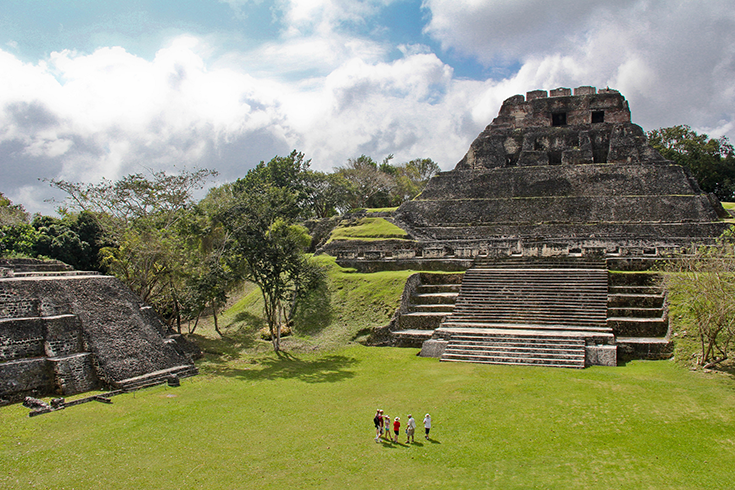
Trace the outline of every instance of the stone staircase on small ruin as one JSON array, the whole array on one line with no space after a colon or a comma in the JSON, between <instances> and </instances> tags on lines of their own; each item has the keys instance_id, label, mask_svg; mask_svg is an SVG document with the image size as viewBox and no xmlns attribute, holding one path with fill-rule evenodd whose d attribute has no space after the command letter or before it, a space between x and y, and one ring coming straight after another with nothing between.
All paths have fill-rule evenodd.
<instances>
[{"instance_id":1,"label":"stone staircase on small ruin","mask_svg":"<svg viewBox=\"0 0 735 490\"><path fill-rule=\"evenodd\" d=\"M615 333L618 346L624 356L646 359L663 359L671 357L673 350L673 344L669 338L669 325L665 293L660 275L646 272L628 273L610 273L608 304L608 315L607 324Z\"/></svg>"},{"instance_id":2,"label":"stone staircase on small ruin","mask_svg":"<svg viewBox=\"0 0 735 490\"><path fill-rule=\"evenodd\" d=\"M405 347L421 346L424 341L431 338L435 329L439 327L446 316L450 315L453 311L455 301L459 293L463 274L420 273L418 282L412 290L408 292L408 304L405 311L400 314L398 318L397 330L391 332L394 345Z\"/></svg>"},{"instance_id":3,"label":"stone staircase on small ruin","mask_svg":"<svg viewBox=\"0 0 735 490\"><path fill-rule=\"evenodd\" d=\"M550 260L513 258L497 261L489 259L479 260L466 273L453 311L434 332L433 339L447 342L440 360L504 364L520 364L582 368L595 361L587 358L587 352L607 351L607 363L614 361L615 341L612 328L607 325L608 275L604 260L579 259L575 257Z\"/></svg>"}]
</instances>

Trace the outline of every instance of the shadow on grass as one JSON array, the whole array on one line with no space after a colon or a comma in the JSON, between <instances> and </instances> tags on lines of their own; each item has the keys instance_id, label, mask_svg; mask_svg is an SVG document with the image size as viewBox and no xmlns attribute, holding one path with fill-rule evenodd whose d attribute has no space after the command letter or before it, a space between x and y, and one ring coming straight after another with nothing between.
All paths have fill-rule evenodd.
<instances>
[{"instance_id":1,"label":"shadow on grass","mask_svg":"<svg viewBox=\"0 0 735 490\"><path fill-rule=\"evenodd\" d=\"M274 358L258 359L257 364L262 368L243 369L224 367L215 370L220 375L251 381L278 379L297 379L309 383L337 382L353 378L356 374L349 369L359 362L356 358L339 355L329 355L321 358L304 360L288 353L281 352Z\"/></svg>"},{"instance_id":2,"label":"shadow on grass","mask_svg":"<svg viewBox=\"0 0 735 490\"><path fill-rule=\"evenodd\" d=\"M237 323L244 324L250 326L250 330L257 331L266 326L265 321L260 317L249 312L245 311L241 311L235 315L227 326L231 326Z\"/></svg>"},{"instance_id":3,"label":"shadow on grass","mask_svg":"<svg viewBox=\"0 0 735 490\"><path fill-rule=\"evenodd\" d=\"M252 348L255 344L253 333L249 329L241 328L237 330L224 332L226 336L219 338L211 338L197 334L189 334L188 339L194 341L204 353L214 356L219 360L223 362L228 358L230 359L239 357L242 350Z\"/></svg>"}]
</instances>

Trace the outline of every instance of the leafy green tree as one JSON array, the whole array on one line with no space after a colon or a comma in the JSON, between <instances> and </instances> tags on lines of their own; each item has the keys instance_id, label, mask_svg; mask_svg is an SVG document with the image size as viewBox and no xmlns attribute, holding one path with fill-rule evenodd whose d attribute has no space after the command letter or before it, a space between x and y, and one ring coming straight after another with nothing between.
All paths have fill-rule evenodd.
<instances>
[{"instance_id":1,"label":"leafy green tree","mask_svg":"<svg viewBox=\"0 0 735 490\"><path fill-rule=\"evenodd\" d=\"M0 226L0 257L18 256L27 257L35 257L35 246L38 239L38 233L33 226L27 223L20 223L13 225L8 225Z\"/></svg>"},{"instance_id":2,"label":"leafy green tree","mask_svg":"<svg viewBox=\"0 0 735 490\"><path fill-rule=\"evenodd\" d=\"M91 213L102 228L111 238L113 245L100 249L102 265L123 281L145 302L152 304L169 322L176 321L180 324L180 307L179 302L189 273L188 269L193 260L189 240L181 234L183 222L188 220L194 207L192 195L195 190L202 188L209 177L217 174L212 170L194 170L172 175L162 172L153 172L149 178L141 174L133 174L113 182L104 180L99 184L87 184L52 180L50 184L68 193L67 206L73 210Z\"/></svg>"},{"instance_id":3,"label":"leafy green tree","mask_svg":"<svg viewBox=\"0 0 735 490\"><path fill-rule=\"evenodd\" d=\"M337 169L335 172L351 183L354 191L350 204L352 208L375 207L390 206L390 195L395 186L395 180L392 175L392 171L388 171L389 159L383 162L380 167L370 156L362 155L355 159L349 159L346 165Z\"/></svg>"},{"instance_id":4,"label":"leafy green tree","mask_svg":"<svg viewBox=\"0 0 735 490\"><path fill-rule=\"evenodd\" d=\"M65 262L78 270L90 270L105 271L100 261L99 251L104 247L110 245L111 238L106 236L93 214L87 211L79 213L69 213L61 219L39 215L35 216L32 224L38 232L38 239L34 248L36 254Z\"/></svg>"},{"instance_id":5,"label":"leafy green tree","mask_svg":"<svg viewBox=\"0 0 735 490\"><path fill-rule=\"evenodd\" d=\"M705 134L698 134L686 125L672 127L653 130L647 133L650 144L665 158L690 169L703 191L713 193L722 201L735 201L735 151L726 137L716 138L710 138Z\"/></svg>"},{"instance_id":6,"label":"leafy green tree","mask_svg":"<svg viewBox=\"0 0 735 490\"><path fill-rule=\"evenodd\" d=\"M28 222L28 214L22 205L18 204L14 205L11 200L4 196L5 195L0 191L0 226L11 226Z\"/></svg>"},{"instance_id":7,"label":"leafy green tree","mask_svg":"<svg viewBox=\"0 0 735 490\"><path fill-rule=\"evenodd\" d=\"M318 218L327 218L348 210L354 194L355 190L353 183L349 181L340 173L333 173L329 174L321 172L308 170L304 176L304 191L306 194L305 206L308 211L303 214Z\"/></svg>"},{"instance_id":8,"label":"leafy green tree","mask_svg":"<svg viewBox=\"0 0 735 490\"><path fill-rule=\"evenodd\" d=\"M271 334L274 350L280 352L281 329L292 319L293 306L311 282L306 276L308 270L306 252L311 240L306 229L294 222L303 212L299 204L301 197L300 190L292 187L269 184L248 175L232 186L237 203L224 214L224 222L231 239L228 258L234 269L241 263L245 278L259 287L264 301L264 317ZM262 172L258 168L250 172Z\"/></svg>"}]
</instances>

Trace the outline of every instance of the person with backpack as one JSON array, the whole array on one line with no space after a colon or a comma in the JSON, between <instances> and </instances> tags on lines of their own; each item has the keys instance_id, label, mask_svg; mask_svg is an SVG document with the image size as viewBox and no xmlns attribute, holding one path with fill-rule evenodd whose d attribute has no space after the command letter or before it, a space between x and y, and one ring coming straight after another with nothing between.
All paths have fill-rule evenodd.
<instances>
[{"instance_id":1,"label":"person with backpack","mask_svg":"<svg viewBox=\"0 0 735 490\"><path fill-rule=\"evenodd\" d=\"M375 440L376 443L379 442L381 434L382 434L383 423L382 410L378 409L374 418L374 423L376 431L376 435Z\"/></svg>"}]
</instances>

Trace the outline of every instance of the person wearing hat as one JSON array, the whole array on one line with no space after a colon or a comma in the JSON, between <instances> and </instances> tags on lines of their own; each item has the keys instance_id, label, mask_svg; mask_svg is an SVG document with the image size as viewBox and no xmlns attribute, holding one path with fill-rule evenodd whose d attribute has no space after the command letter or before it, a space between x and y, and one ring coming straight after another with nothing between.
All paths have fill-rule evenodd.
<instances>
[{"instance_id":1,"label":"person wearing hat","mask_svg":"<svg viewBox=\"0 0 735 490\"><path fill-rule=\"evenodd\" d=\"M425 439L429 440L429 434L431 427L431 418L428 412L425 416L424 421L423 419L425 430Z\"/></svg>"},{"instance_id":2,"label":"person wearing hat","mask_svg":"<svg viewBox=\"0 0 735 490\"><path fill-rule=\"evenodd\" d=\"M401 425L400 421L400 417L396 417L394 420L393 424L394 436L394 442L397 443L400 431L400 425Z\"/></svg>"},{"instance_id":3,"label":"person wearing hat","mask_svg":"<svg viewBox=\"0 0 735 490\"><path fill-rule=\"evenodd\" d=\"M407 440L406 444L410 442L415 442L414 439L414 434L416 426L416 424L415 419L411 416L413 415L409 414L408 417L406 433L407 435Z\"/></svg>"},{"instance_id":4,"label":"person wearing hat","mask_svg":"<svg viewBox=\"0 0 735 490\"><path fill-rule=\"evenodd\" d=\"M383 421L382 416L382 410L378 409L374 418L374 422L376 431L375 443L379 442L380 437L382 432Z\"/></svg>"}]
</instances>

